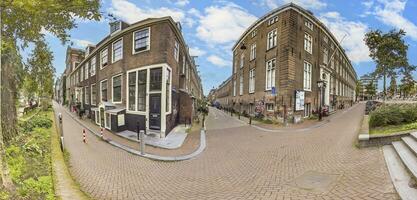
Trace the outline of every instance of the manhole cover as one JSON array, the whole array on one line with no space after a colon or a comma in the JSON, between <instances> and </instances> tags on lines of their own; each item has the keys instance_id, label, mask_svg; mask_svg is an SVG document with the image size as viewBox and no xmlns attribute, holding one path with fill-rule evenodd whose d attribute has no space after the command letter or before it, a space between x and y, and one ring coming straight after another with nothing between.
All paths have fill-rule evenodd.
<instances>
[{"instance_id":1,"label":"manhole cover","mask_svg":"<svg viewBox=\"0 0 417 200\"><path fill-rule=\"evenodd\" d=\"M328 192L333 187L336 182L339 175L337 174L329 174L313 171L307 171L307 172L291 181L290 185L291 185L298 188L315 192Z\"/></svg>"}]
</instances>

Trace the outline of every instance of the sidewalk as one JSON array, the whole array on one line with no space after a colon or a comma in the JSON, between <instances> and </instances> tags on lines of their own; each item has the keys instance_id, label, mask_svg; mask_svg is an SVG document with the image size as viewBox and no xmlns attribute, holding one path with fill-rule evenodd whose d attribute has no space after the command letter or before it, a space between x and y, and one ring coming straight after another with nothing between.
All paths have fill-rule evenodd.
<instances>
[{"instance_id":1,"label":"sidewalk","mask_svg":"<svg viewBox=\"0 0 417 200\"><path fill-rule=\"evenodd\" d=\"M360 104L358 103L348 108L342 110L338 110L333 114L327 117L324 117L322 121L314 120L306 120L302 123L296 124L287 123L289 124L287 126L283 126L283 124L266 124L252 119L251 123L252 125L251 126L259 130L265 131L268 132L286 132L290 131L299 132L313 129L318 128L328 123L333 119L340 116L340 115L345 113ZM241 115L239 120L237 113L233 113L233 118L245 124L249 124L249 118L242 116ZM228 112L222 111L228 114L230 117L230 112Z\"/></svg>"},{"instance_id":2,"label":"sidewalk","mask_svg":"<svg viewBox=\"0 0 417 200\"><path fill-rule=\"evenodd\" d=\"M140 143L131 139L127 139L124 137L115 134L103 128L103 135L104 141L117 147L136 155L156 160L167 161L177 161L184 160L192 158L196 156L204 150L206 146L205 139L205 130L200 130L198 126L194 126L190 130L181 147L173 149L166 149L153 146L146 144L145 150L146 154L142 154L139 152L140 148ZM66 108L59 105L54 102L54 109L59 109L64 115L64 113L73 120L74 120L83 127L89 132L100 138L100 128L95 124L89 120L80 120L74 113L70 113ZM87 139L89 136L87 134Z\"/></svg>"}]
</instances>

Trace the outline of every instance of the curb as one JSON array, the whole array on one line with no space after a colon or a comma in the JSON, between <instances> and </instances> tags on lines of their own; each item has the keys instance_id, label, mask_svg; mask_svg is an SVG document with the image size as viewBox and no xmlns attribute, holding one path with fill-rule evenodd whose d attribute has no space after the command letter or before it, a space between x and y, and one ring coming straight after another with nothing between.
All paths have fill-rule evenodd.
<instances>
[{"instance_id":1,"label":"curb","mask_svg":"<svg viewBox=\"0 0 417 200\"><path fill-rule=\"evenodd\" d=\"M135 155L153 160L162 161L182 161L191 159L197 156L205 150L206 146L206 140L205 129L201 129L200 134L200 144L197 150L189 154L180 156L162 156L151 154L145 153L143 154L139 151L118 143L111 140L109 140L103 139L103 141L123 150L124 150ZM90 133L94 134L98 138L102 139L100 134L92 130L87 126L83 124L80 120L75 117L64 108L64 110L69 116L83 127L87 129Z\"/></svg>"}]
</instances>

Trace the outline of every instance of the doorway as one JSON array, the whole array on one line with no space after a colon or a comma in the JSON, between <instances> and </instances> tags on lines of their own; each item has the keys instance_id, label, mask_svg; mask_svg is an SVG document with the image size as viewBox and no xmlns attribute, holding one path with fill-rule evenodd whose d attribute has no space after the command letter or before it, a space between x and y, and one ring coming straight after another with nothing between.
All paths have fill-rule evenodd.
<instances>
[{"instance_id":1,"label":"doorway","mask_svg":"<svg viewBox=\"0 0 417 200\"><path fill-rule=\"evenodd\" d=\"M150 129L159 130L161 129L161 94L150 94L149 97L149 127Z\"/></svg>"}]
</instances>

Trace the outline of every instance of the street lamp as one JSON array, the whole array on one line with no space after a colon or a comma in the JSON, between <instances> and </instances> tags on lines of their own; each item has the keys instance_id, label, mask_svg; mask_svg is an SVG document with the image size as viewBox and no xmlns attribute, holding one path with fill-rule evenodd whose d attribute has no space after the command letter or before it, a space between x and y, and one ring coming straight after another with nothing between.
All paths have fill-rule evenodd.
<instances>
[{"instance_id":1,"label":"street lamp","mask_svg":"<svg viewBox=\"0 0 417 200\"><path fill-rule=\"evenodd\" d=\"M319 121L323 120L322 119L322 101L323 103L321 96L324 94L322 94L323 92L322 91L324 87L324 81L320 80L318 82L317 80L317 85L319 89L320 93L319 97L320 97L319 113Z\"/></svg>"}]
</instances>

